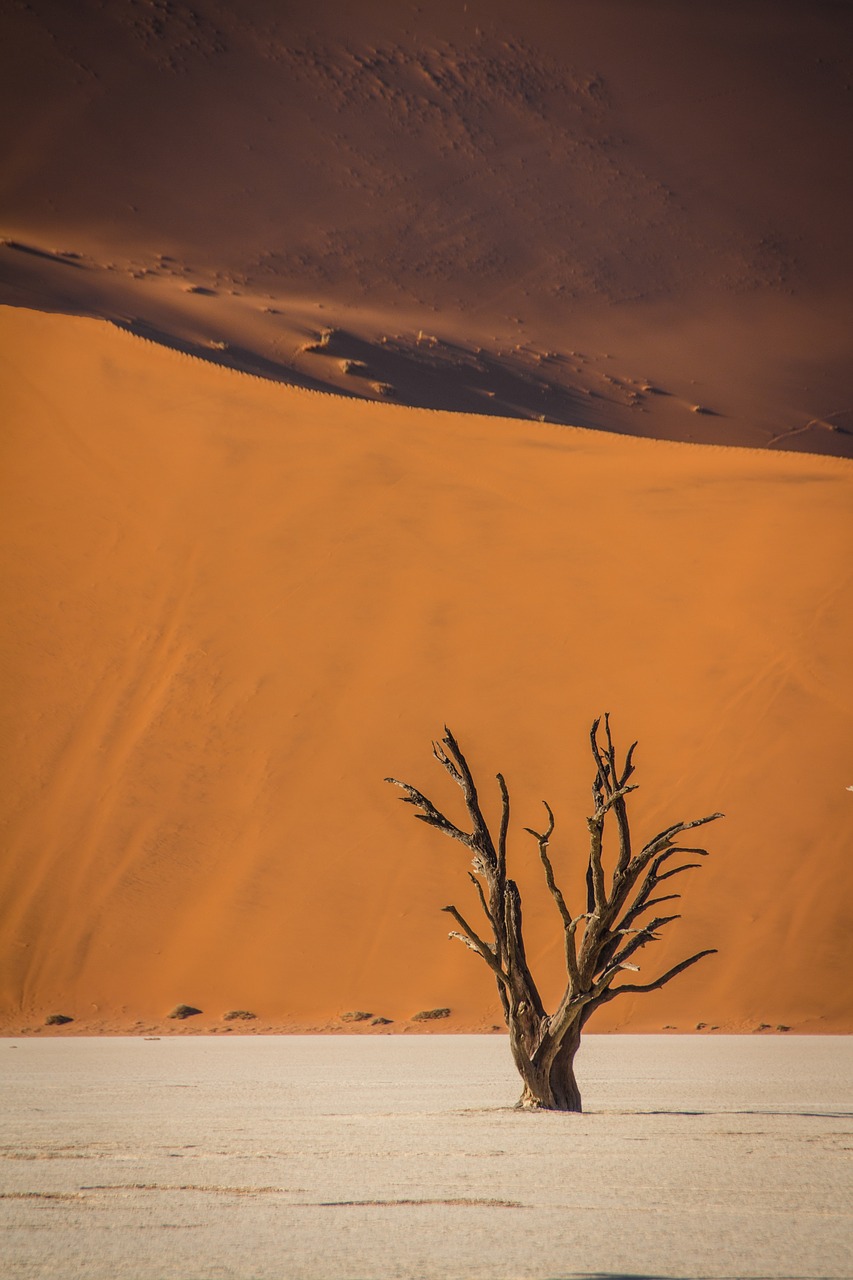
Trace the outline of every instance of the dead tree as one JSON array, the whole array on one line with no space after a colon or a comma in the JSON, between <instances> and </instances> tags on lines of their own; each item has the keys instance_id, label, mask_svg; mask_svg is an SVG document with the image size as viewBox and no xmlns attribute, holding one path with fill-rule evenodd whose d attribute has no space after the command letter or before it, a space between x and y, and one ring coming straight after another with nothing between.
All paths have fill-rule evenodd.
<instances>
[{"instance_id":1,"label":"dead tree","mask_svg":"<svg viewBox=\"0 0 853 1280\"><path fill-rule=\"evenodd\" d=\"M636 741L620 766L610 733L609 716L604 716L604 742L599 741L600 720L595 720L589 737L594 764L593 813L587 820L589 841L584 910L574 915L556 882L549 849L556 819L546 802L547 824L543 832L525 828L536 840L548 890L554 900L562 923L567 983L555 1012L547 1014L526 958L523 935L521 898L515 881L507 877L507 840L510 818L509 792L502 774L496 774L503 807L496 841L484 819L471 770L450 730L432 749L435 757L463 792L471 831L456 826L413 786L392 778L385 779L405 791L404 801L418 808L417 818L466 846L473 853L471 879L493 940L482 937L454 905L444 907L460 928L450 934L480 956L495 977L515 1062L524 1084L518 1107L580 1112L582 1108L573 1065L584 1026L595 1009L622 994L654 991L715 950L700 950L648 983L616 981L626 970L639 971L633 960L665 927L681 917L676 914L648 916L657 907L680 898L680 893L658 891L665 882L702 864L689 860L673 866L670 860L685 854L689 859L706 856L707 850L678 843L683 833L724 816L717 813L693 821L673 823L658 833L637 852L633 852L626 799L637 785L630 785ZM605 871L604 826L612 816L618 838L610 871Z\"/></svg>"}]
</instances>

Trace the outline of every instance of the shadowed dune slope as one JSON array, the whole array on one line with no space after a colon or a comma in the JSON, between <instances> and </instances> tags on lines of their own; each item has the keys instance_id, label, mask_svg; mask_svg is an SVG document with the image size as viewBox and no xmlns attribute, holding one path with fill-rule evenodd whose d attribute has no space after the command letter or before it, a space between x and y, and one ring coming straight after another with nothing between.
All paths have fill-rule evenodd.
<instances>
[{"instance_id":1,"label":"shadowed dune slope","mask_svg":"<svg viewBox=\"0 0 853 1280\"><path fill-rule=\"evenodd\" d=\"M0 142L0 303L110 318L146 336L270 378L372 400L566 423L641 436L853 456L853 253L848 220L853 200L853 7L828 0L759 0L686 4L681 0L453 0L325 0L321 6L265 1L28 0L0 12L0 105L8 125Z\"/></svg>"},{"instance_id":2,"label":"shadowed dune slope","mask_svg":"<svg viewBox=\"0 0 853 1280\"><path fill-rule=\"evenodd\" d=\"M451 1006L450 1027L485 1027L498 1020L491 980L475 958L447 937L446 902L474 911L464 852L414 821L382 779L388 773L413 781L444 806L457 800L428 747L446 720L467 750L493 814L492 774L501 768L512 789L516 825L511 853L527 904L528 948L551 1001L562 973L557 919L524 826L539 823L543 796L558 814L552 856L569 898L577 899L590 780L585 738L592 716L610 709L619 739L640 738L636 834L720 808L728 817L707 830L712 857L684 886L683 921L643 957L648 977L704 945L720 951L658 994L611 1003L597 1029L692 1028L698 1020L737 1031L764 1023L849 1032L851 796L853 473L845 460L643 441L586 430L341 401L215 368L93 321L3 309L3 721L2 1010L8 1028L60 1010L97 1029L160 1018L180 1000L214 1018L244 1007L279 1025L319 1025L351 1008L403 1020L422 1007Z\"/></svg>"}]
</instances>

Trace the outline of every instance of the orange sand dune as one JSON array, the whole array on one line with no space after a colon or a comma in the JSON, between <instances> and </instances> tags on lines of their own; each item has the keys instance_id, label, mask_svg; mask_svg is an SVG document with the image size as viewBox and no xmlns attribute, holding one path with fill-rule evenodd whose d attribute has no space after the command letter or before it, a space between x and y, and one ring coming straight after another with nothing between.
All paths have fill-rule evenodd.
<instances>
[{"instance_id":1,"label":"orange sand dune","mask_svg":"<svg viewBox=\"0 0 853 1280\"><path fill-rule=\"evenodd\" d=\"M2 1025L16 1030L63 1011L85 1030L153 1025L181 1000L202 1009L208 1027L231 1007L257 1011L262 1025L321 1026L353 1008L404 1021L421 1007L451 1006L450 1030L498 1022L493 984L474 957L447 938L446 902L472 907L464 852L415 822L381 778L403 776L452 809L457 799L428 750L446 720L466 747L494 812L488 777L502 768L512 789L516 822L511 855L528 904L529 950L549 1001L561 982L557 923L525 825L539 823L543 797L558 813L553 858L568 894L578 894L590 776L585 737L592 717L609 708L620 739L640 738L636 831L722 808L728 818L707 830L712 857L685 888L684 919L643 966L649 976L700 946L720 951L656 995L613 1002L598 1018L597 1029L777 1026L850 1031L850 885L853 584L853 472L843 459L643 441L588 430L381 406L285 388L205 364L93 321L2 308L4 628Z\"/></svg>"},{"instance_id":2,"label":"orange sand dune","mask_svg":"<svg viewBox=\"0 0 853 1280\"><path fill-rule=\"evenodd\" d=\"M432 0L325 0L321 6L258 0L154 3L30 0L0 12L0 103L7 126L0 141L0 303L109 318L145 335L275 379L374 400L582 425L633 435L853 455L853 241L848 231L853 195L853 7L825 0L749 0L748 4L670 0Z\"/></svg>"}]
</instances>

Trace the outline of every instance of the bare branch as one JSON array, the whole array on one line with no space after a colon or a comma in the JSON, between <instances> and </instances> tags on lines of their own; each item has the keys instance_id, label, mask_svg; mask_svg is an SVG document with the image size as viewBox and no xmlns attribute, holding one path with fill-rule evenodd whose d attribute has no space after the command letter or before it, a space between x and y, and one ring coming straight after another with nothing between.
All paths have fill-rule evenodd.
<instances>
[{"instance_id":1,"label":"bare branch","mask_svg":"<svg viewBox=\"0 0 853 1280\"><path fill-rule=\"evenodd\" d=\"M590 912L600 913L606 904L606 897L602 856L602 822L593 817L587 820L590 837L587 880L588 892L588 908Z\"/></svg>"},{"instance_id":2,"label":"bare branch","mask_svg":"<svg viewBox=\"0 0 853 1280\"><path fill-rule=\"evenodd\" d=\"M507 983L507 976L499 964L491 948L478 935L454 906L450 905L441 909L450 914L464 932L473 949L477 951L485 961L489 967L502 982Z\"/></svg>"},{"instance_id":3,"label":"bare branch","mask_svg":"<svg viewBox=\"0 0 853 1280\"><path fill-rule=\"evenodd\" d=\"M624 783L634 772L633 757L639 742L636 739L630 746L627 753L621 781Z\"/></svg>"},{"instance_id":4,"label":"bare branch","mask_svg":"<svg viewBox=\"0 0 853 1280\"><path fill-rule=\"evenodd\" d=\"M608 966L624 960L650 941L656 940L656 931L680 916L675 915L656 919L637 929L629 927L633 921L634 916L656 904L655 900L638 908L636 912L627 914L620 923L620 927L613 929L602 938L598 947L591 950L589 955L582 953L583 968L587 975L603 972ZM630 943L624 944L624 938L632 938Z\"/></svg>"},{"instance_id":5,"label":"bare branch","mask_svg":"<svg viewBox=\"0 0 853 1280\"><path fill-rule=\"evenodd\" d=\"M665 872L657 876L657 884L680 873L692 869L700 869L701 863L688 863L680 865Z\"/></svg>"},{"instance_id":6,"label":"bare branch","mask_svg":"<svg viewBox=\"0 0 853 1280\"><path fill-rule=\"evenodd\" d=\"M433 741L433 757L442 765L454 781L461 787L463 786L463 779L461 774L445 751L440 743Z\"/></svg>"},{"instance_id":7,"label":"bare branch","mask_svg":"<svg viewBox=\"0 0 853 1280\"><path fill-rule=\"evenodd\" d=\"M506 876L506 851L507 839L510 817L510 802L508 790L503 774L499 773L496 776L499 785L502 801L502 810L497 851L497 867L498 879L501 889Z\"/></svg>"},{"instance_id":8,"label":"bare branch","mask_svg":"<svg viewBox=\"0 0 853 1280\"><path fill-rule=\"evenodd\" d=\"M536 1016L542 1018L546 1016L537 987L527 964L523 935L521 898L516 883L512 880L507 880L504 896L505 926L507 941L507 952L506 965L511 987L517 1001L523 1001Z\"/></svg>"},{"instance_id":9,"label":"bare branch","mask_svg":"<svg viewBox=\"0 0 853 1280\"><path fill-rule=\"evenodd\" d=\"M421 808L424 812L414 815L420 820L438 829L448 836L459 841L470 848L474 848L474 842L471 835L464 832L443 815L422 793L412 786L392 777L386 777L385 781L402 789L406 794L401 798L403 802Z\"/></svg>"},{"instance_id":10,"label":"bare branch","mask_svg":"<svg viewBox=\"0 0 853 1280\"><path fill-rule=\"evenodd\" d=\"M685 864L671 872L661 873L660 869L669 858L680 852L687 852L706 857L708 852L703 849L687 849L675 846L657 855L648 869L642 884L631 906L623 918L622 923L629 924L648 904L649 896L661 881L684 870L697 868L700 864ZM623 879L627 880L630 887L630 869Z\"/></svg>"},{"instance_id":11,"label":"bare branch","mask_svg":"<svg viewBox=\"0 0 853 1280\"><path fill-rule=\"evenodd\" d=\"M547 802L542 801L550 820L546 832L540 833L529 827L524 829L537 840L540 856L545 872L547 886L558 907L565 926L570 927L572 918L571 914L567 907L562 893L555 882L553 868L547 852L550 839L555 827L555 820L553 812Z\"/></svg>"},{"instance_id":12,"label":"bare branch","mask_svg":"<svg viewBox=\"0 0 853 1280\"><path fill-rule=\"evenodd\" d=\"M592 752L598 771L597 778L593 785L594 795L596 790L609 795L616 783L614 774L612 780L608 767L603 758L597 739L597 735L600 724L600 719L596 718L593 723L590 734L590 743Z\"/></svg>"},{"instance_id":13,"label":"bare branch","mask_svg":"<svg viewBox=\"0 0 853 1280\"><path fill-rule=\"evenodd\" d=\"M681 918L678 914L673 916L655 918L642 929L636 932L634 936L620 950L615 953L609 963L615 965L622 963L650 942L657 940L658 931L670 923Z\"/></svg>"},{"instance_id":14,"label":"bare branch","mask_svg":"<svg viewBox=\"0 0 853 1280\"><path fill-rule=\"evenodd\" d=\"M530 827L524 829L538 841L539 854L544 868L547 886L559 910L564 927L565 960L570 979L575 986L579 985L575 933L578 924L585 916L573 919L562 892L556 884L552 865L548 853L548 845L555 826L554 814L547 802L543 801L549 820L548 829L543 833L538 833Z\"/></svg>"},{"instance_id":15,"label":"bare branch","mask_svg":"<svg viewBox=\"0 0 853 1280\"><path fill-rule=\"evenodd\" d=\"M685 830L706 824L724 816L719 812L687 823L681 822L673 825L660 833L632 858L628 866L616 876L610 905L612 909L620 910L633 887L644 871L645 879L632 906L631 911L641 904L657 884L660 877L660 865L678 852L693 852L701 856L707 856L707 851L687 848L673 843L674 837Z\"/></svg>"},{"instance_id":16,"label":"bare branch","mask_svg":"<svg viewBox=\"0 0 853 1280\"><path fill-rule=\"evenodd\" d=\"M636 787L627 782L633 771L632 757L636 743L632 744L620 776L607 713L605 719L606 746L603 751L598 742L599 719L594 720L590 734L590 744L597 771L592 790L596 810L587 822L590 833L590 848L587 878L588 910L595 910L604 920L605 908L612 918L626 890L622 880L631 860L631 842L625 799ZM608 897L605 887L602 860L603 833L606 816L611 809L615 812L619 837L619 852L611 897Z\"/></svg>"},{"instance_id":17,"label":"bare branch","mask_svg":"<svg viewBox=\"0 0 853 1280\"><path fill-rule=\"evenodd\" d=\"M634 771L633 762L633 756L638 744L636 740L631 744L626 754L625 762L620 775L616 761L616 754L611 734L610 727L609 713L606 713L604 718L607 743L607 757L614 780L619 787L623 786Z\"/></svg>"},{"instance_id":18,"label":"bare branch","mask_svg":"<svg viewBox=\"0 0 853 1280\"><path fill-rule=\"evenodd\" d=\"M494 932L495 932L495 927L493 918L487 902L485 896L480 880L471 872L469 872L469 878L476 888L483 911Z\"/></svg>"},{"instance_id":19,"label":"bare branch","mask_svg":"<svg viewBox=\"0 0 853 1280\"><path fill-rule=\"evenodd\" d=\"M478 954L479 954L479 950L476 945L471 939L455 930L450 930L447 938L461 941L468 948Z\"/></svg>"},{"instance_id":20,"label":"bare branch","mask_svg":"<svg viewBox=\"0 0 853 1280\"><path fill-rule=\"evenodd\" d=\"M624 802L624 797L638 788L637 784L620 786L609 794L597 807L594 816L594 820L598 821L602 820L611 808L616 808L618 812L620 802Z\"/></svg>"},{"instance_id":21,"label":"bare branch","mask_svg":"<svg viewBox=\"0 0 853 1280\"><path fill-rule=\"evenodd\" d=\"M451 774L462 789L467 809L473 825L473 835L477 845L489 865L494 868L497 864L497 856L491 835L480 808L477 791L472 774L467 762L450 730L445 725L445 735L440 746L436 746L438 757ZM447 748L452 758L451 762L443 748Z\"/></svg>"},{"instance_id":22,"label":"bare branch","mask_svg":"<svg viewBox=\"0 0 853 1280\"><path fill-rule=\"evenodd\" d=\"M615 748L612 739L608 713L605 717L605 728L607 743L607 758L619 792L618 798L614 797L614 811L616 816L619 838L619 853L616 866L616 874L622 872L629 864L632 854L630 829L624 797L633 789L626 786L627 782L633 771L633 755L638 742L632 743L626 756L623 770L620 776L617 768Z\"/></svg>"},{"instance_id":23,"label":"bare branch","mask_svg":"<svg viewBox=\"0 0 853 1280\"><path fill-rule=\"evenodd\" d=\"M721 818L725 815L719 812L688 822L679 822L663 830L644 846L643 850L632 860L629 870L636 864L640 870L658 853L670 846L674 837L684 831L704 825Z\"/></svg>"},{"instance_id":24,"label":"bare branch","mask_svg":"<svg viewBox=\"0 0 853 1280\"><path fill-rule=\"evenodd\" d=\"M706 956L717 953L717 948L711 948L697 953L675 966L655 981L647 984L625 984L617 988L610 988L601 1002L604 1003L620 994L627 993L641 993L648 992L658 989L700 960Z\"/></svg>"},{"instance_id":25,"label":"bare branch","mask_svg":"<svg viewBox=\"0 0 853 1280\"><path fill-rule=\"evenodd\" d=\"M656 898L651 898L627 912L620 923L622 927L617 932L623 932L630 926L639 914L668 901L681 899L681 895L676 893L657 896Z\"/></svg>"}]
</instances>

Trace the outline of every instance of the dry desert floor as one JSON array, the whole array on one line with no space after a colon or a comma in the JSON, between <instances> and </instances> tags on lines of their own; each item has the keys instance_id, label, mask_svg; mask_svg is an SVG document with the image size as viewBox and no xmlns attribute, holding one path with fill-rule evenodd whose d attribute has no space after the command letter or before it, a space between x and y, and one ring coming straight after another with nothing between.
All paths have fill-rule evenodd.
<instances>
[{"instance_id":1,"label":"dry desert floor","mask_svg":"<svg viewBox=\"0 0 853 1280\"><path fill-rule=\"evenodd\" d=\"M461 1035L429 1038L255 1038L3 1040L2 1192L5 1277L291 1280L539 1280L574 1277L827 1280L853 1273L850 1195L853 1122L853 1038L588 1036L577 1062L587 1110L583 1116L514 1112L517 1083L504 1040L495 1037Z\"/></svg>"}]
</instances>

